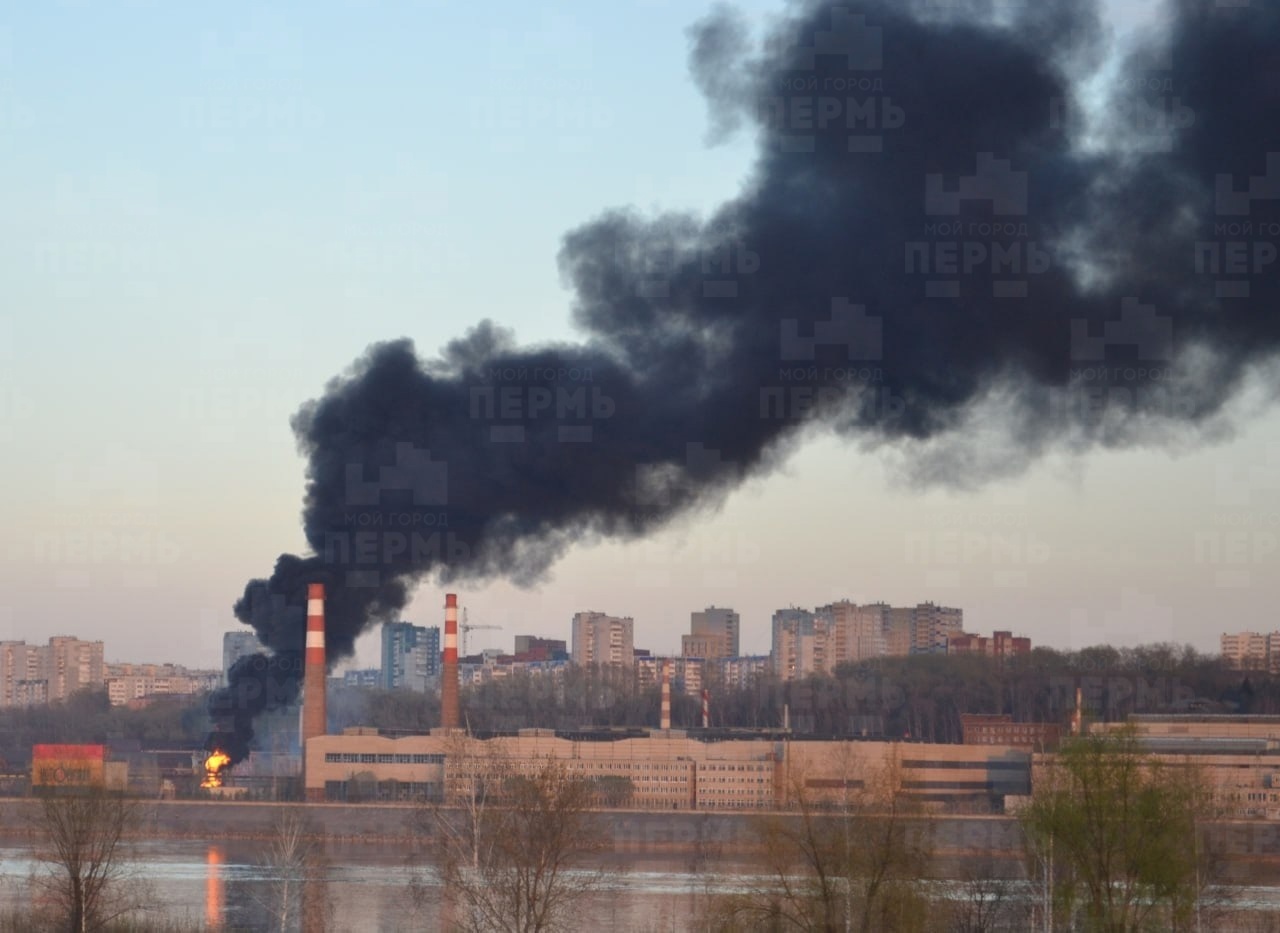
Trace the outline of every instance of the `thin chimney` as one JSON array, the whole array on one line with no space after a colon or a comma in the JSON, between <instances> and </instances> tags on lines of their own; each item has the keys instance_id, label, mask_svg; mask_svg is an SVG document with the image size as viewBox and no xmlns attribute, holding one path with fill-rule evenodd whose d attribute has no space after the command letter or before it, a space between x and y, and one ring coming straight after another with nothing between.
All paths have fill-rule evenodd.
<instances>
[{"instance_id":1,"label":"thin chimney","mask_svg":"<svg viewBox=\"0 0 1280 933\"><path fill-rule=\"evenodd\" d=\"M445 624L441 681L441 725L446 730L453 730L459 728L459 718L457 631L457 595L451 593L446 595L445 614Z\"/></svg>"},{"instance_id":2,"label":"thin chimney","mask_svg":"<svg viewBox=\"0 0 1280 933\"><path fill-rule=\"evenodd\" d=\"M662 682L660 726L661 730L671 730L671 706L670 693L669 662L664 660L662 664L663 677Z\"/></svg>"},{"instance_id":3,"label":"thin chimney","mask_svg":"<svg viewBox=\"0 0 1280 933\"><path fill-rule=\"evenodd\" d=\"M312 583L308 585L307 620L304 663L302 738L305 788L305 765L308 740L327 733L326 682L325 605L325 586L320 583ZM323 788L306 789L307 800L323 799Z\"/></svg>"}]
</instances>

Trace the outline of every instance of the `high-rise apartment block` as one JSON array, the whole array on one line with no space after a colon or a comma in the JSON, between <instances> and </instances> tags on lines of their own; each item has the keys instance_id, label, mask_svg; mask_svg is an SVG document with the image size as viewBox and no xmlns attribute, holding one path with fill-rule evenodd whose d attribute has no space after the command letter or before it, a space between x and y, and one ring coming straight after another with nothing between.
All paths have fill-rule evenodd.
<instances>
[{"instance_id":1,"label":"high-rise apartment block","mask_svg":"<svg viewBox=\"0 0 1280 933\"><path fill-rule=\"evenodd\" d=\"M1220 640L1222 659L1234 669L1267 671L1271 673L1280 673L1280 632L1273 632L1265 634L1250 631L1231 634L1222 634Z\"/></svg>"},{"instance_id":2,"label":"high-rise apartment block","mask_svg":"<svg viewBox=\"0 0 1280 933\"><path fill-rule=\"evenodd\" d=\"M634 620L630 617L614 617L594 610L576 613L572 622L572 661L578 665L631 665L634 660Z\"/></svg>"},{"instance_id":3,"label":"high-rise apartment block","mask_svg":"<svg viewBox=\"0 0 1280 933\"><path fill-rule=\"evenodd\" d=\"M815 614L804 609L790 608L776 611L772 621L772 656L775 675L784 680L790 680L824 668L824 662L822 648L825 643L825 630L819 634L815 625Z\"/></svg>"},{"instance_id":4,"label":"high-rise apartment block","mask_svg":"<svg viewBox=\"0 0 1280 933\"><path fill-rule=\"evenodd\" d=\"M707 658L737 657L739 653L740 619L738 613L732 609L713 606L701 611L691 613L690 634L682 636L682 656Z\"/></svg>"},{"instance_id":5,"label":"high-rise apartment block","mask_svg":"<svg viewBox=\"0 0 1280 933\"><path fill-rule=\"evenodd\" d=\"M222 684L226 685L229 670L240 658L263 651L263 646L253 631L238 630L224 633L223 642Z\"/></svg>"},{"instance_id":6,"label":"high-rise apartment block","mask_svg":"<svg viewBox=\"0 0 1280 933\"><path fill-rule=\"evenodd\" d=\"M47 684L44 680L42 646L28 645L24 641L0 641L0 706L27 706L47 702Z\"/></svg>"},{"instance_id":7,"label":"high-rise apartment block","mask_svg":"<svg viewBox=\"0 0 1280 933\"><path fill-rule=\"evenodd\" d=\"M949 637L963 633L963 615L960 609L937 606L931 603L923 603L914 608L911 623L911 654L946 653Z\"/></svg>"},{"instance_id":8,"label":"high-rise apartment block","mask_svg":"<svg viewBox=\"0 0 1280 933\"><path fill-rule=\"evenodd\" d=\"M387 689L407 689L421 692L426 690L427 683L439 676L441 659L440 630L438 626L427 627L417 626L405 621L384 623L382 627L382 688Z\"/></svg>"},{"instance_id":9,"label":"high-rise apartment block","mask_svg":"<svg viewBox=\"0 0 1280 933\"><path fill-rule=\"evenodd\" d=\"M30 646L21 641L0 642L0 705L21 706L63 700L78 690L86 688L101 688L105 682L104 646L102 641L84 641L70 636L54 636L45 646Z\"/></svg>"},{"instance_id":10,"label":"high-rise apartment block","mask_svg":"<svg viewBox=\"0 0 1280 933\"><path fill-rule=\"evenodd\" d=\"M793 608L776 611L773 617L773 661L775 674L782 679L791 679L817 673L833 674L838 665L886 656L946 652L949 638L962 632L963 610L925 603L909 608L895 608L883 603L857 605L846 600L819 607L814 611Z\"/></svg>"}]
</instances>

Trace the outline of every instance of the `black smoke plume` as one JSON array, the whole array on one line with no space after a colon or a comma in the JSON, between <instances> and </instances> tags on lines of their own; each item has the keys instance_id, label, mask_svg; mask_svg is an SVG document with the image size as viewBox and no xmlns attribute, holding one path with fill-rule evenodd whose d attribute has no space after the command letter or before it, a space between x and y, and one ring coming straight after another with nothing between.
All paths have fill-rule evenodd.
<instances>
[{"instance_id":1,"label":"black smoke plume","mask_svg":"<svg viewBox=\"0 0 1280 933\"><path fill-rule=\"evenodd\" d=\"M759 160L739 196L708 217L610 211L566 235L560 257L584 343L528 349L487 321L426 362L406 339L376 346L295 416L293 427L309 461L304 523L312 557L281 556L271 579L251 581L234 609L274 654L240 663L213 708L234 758L246 753L255 713L296 699L306 582L328 584L329 660L347 655L363 627L396 614L418 581L534 580L576 541L641 535L695 507L714 505L746 476L768 470L810 424L901 451L914 479L966 483L1017 470L1054 444L1073 449L1144 442L1213 429L1247 378L1270 369L1280 337L1275 268L1280 168L1280 4L1176 1L1167 24L1130 52L1109 82L1094 81L1114 42L1088 2L951 3L843 2L800 6L758 43L745 22L722 10L692 29L692 75L709 99L715 137L746 127L759 138Z\"/></svg>"}]
</instances>

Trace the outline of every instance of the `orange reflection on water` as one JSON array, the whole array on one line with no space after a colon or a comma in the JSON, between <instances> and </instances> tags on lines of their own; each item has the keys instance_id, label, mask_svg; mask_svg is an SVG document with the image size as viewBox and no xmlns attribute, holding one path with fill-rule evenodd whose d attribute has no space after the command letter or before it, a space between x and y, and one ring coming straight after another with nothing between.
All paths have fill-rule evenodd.
<instances>
[{"instance_id":1,"label":"orange reflection on water","mask_svg":"<svg viewBox=\"0 0 1280 933\"><path fill-rule=\"evenodd\" d=\"M206 925L213 927L220 927L223 921L224 901L224 884L221 867L224 860L222 850L216 846L210 846L207 852L206 897Z\"/></svg>"}]
</instances>

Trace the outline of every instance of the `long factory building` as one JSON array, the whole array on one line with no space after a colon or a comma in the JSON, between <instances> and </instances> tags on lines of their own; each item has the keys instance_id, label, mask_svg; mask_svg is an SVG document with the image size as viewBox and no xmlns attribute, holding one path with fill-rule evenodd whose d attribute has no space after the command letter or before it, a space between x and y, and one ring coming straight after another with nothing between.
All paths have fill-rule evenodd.
<instances>
[{"instance_id":1,"label":"long factory building","mask_svg":"<svg viewBox=\"0 0 1280 933\"><path fill-rule=\"evenodd\" d=\"M560 733L538 728L481 739L441 729L426 735L391 737L360 728L342 734L314 736L307 741L305 773L307 799L334 801L358 799L456 799L466 795L484 773L503 768L528 774L553 759L569 773L594 780L602 803L641 809L676 810L765 810L805 800L838 805L864 793L877 794L886 782L925 804L983 812L1001 809L1003 796L1028 794L1032 754L1025 748L860 741L801 741L770 733L738 738L700 736L678 729Z\"/></svg>"}]
</instances>

